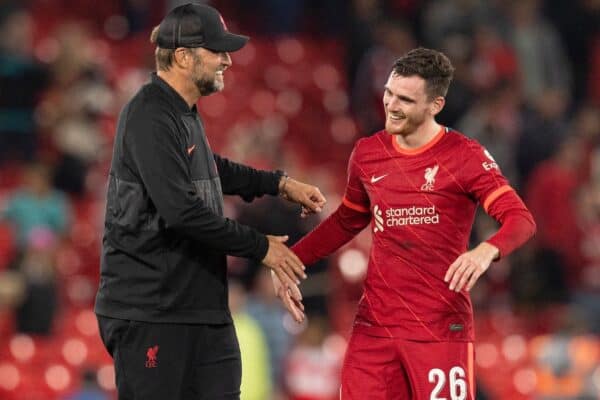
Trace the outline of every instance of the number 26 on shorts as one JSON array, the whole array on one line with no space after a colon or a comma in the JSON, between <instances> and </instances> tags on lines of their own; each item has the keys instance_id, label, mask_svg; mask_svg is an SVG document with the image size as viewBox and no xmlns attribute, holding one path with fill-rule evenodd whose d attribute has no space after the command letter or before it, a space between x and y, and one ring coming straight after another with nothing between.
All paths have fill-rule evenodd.
<instances>
[{"instance_id":1,"label":"number 26 on shorts","mask_svg":"<svg viewBox=\"0 0 600 400\"><path fill-rule=\"evenodd\" d=\"M464 369L458 366L453 366L448 373L448 382L450 397L450 399L443 397L439 397L440 392L442 391L446 383L446 375L444 371L438 368L434 368L429 371L428 376L429 382L435 384L430 395L430 400L466 400L467 398L467 383L465 379L466 375Z\"/></svg>"}]
</instances>

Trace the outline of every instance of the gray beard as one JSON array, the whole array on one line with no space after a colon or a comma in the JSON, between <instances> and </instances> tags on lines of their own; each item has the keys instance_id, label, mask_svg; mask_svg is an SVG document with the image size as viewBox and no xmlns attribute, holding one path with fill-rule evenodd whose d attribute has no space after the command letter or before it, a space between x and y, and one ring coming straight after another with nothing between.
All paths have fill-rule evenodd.
<instances>
[{"instance_id":1,"label":"gray beard","mask_svg":"<svg viewBox=\"0 0 600 400\"><path fill-rule=\"evenodd\" d=\"M218 85L215 76L213 79L209 80L205 78L198 79L194 82L201 96L207 96L211 94L222 90L224 85ZM192 54L194 58L195 65L199 66L202 65L202 60L197 54L193 53Z\"/></svg>"},{"instance_id":2,"label":"gray beard","mask_svg":"<svg viewBox=\"0 0 600 400\"><path fill-rule=\"evenodd\" d=\"M213 93L217 92L221 90L216 84L215 80L200 79L195 81L195 84L199 91L201 96L207 96Z\"/></svg>"}]
</instances>

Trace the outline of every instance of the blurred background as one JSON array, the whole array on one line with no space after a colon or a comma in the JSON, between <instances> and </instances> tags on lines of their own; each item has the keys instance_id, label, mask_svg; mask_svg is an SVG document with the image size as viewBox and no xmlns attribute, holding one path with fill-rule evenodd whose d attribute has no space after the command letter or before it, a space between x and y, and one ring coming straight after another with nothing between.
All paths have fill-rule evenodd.
<instances>
[{"instance_id":1,"label":"blurred background","mask_svg":"<svg viewBox=\"0 0 600 400\"><path fill-rule=\"evenodd\" d=\"M201 100L199 106L213 149L226 157L261 168L284 168L294 177L318 185L329 201L324 217L338 206L345 183L345 166L354 141L383 127L382 88L395 58L419 44L445 51L457 71L439 122L471 135L487 147L535 215L539 233L525 248L493 265L471 292L476 311L478 399L540 399L549 400L600 399L600 61L600 1L596 0L225 0L208 2L221 11L230 29L253 37L244 49L232 55L234 65L226 74L226 90ZM0 399L15 400L59 399L78 400L116 399L112 363L100 341L92 308L97 284L106 184L116 120L121 107L147 79L155 64L148 34L170 8L185 2L161 0L0 0ZM334 400L338 395L340 368L367 263L370 238L367 230L329 259L309 268L310 277L302 286L309 317L305 325L295 325L275 299L265 268L231 257L231 303L244 359L243 400ZM290 234L292 244L319 222L317 217L301 220L298 209L277 198L263 198L250 206L227 198L226 214L270 234ZM477 217L472 236L473 243L486 239L498 226L483 213Z\"/></svg>"}]
</instances>

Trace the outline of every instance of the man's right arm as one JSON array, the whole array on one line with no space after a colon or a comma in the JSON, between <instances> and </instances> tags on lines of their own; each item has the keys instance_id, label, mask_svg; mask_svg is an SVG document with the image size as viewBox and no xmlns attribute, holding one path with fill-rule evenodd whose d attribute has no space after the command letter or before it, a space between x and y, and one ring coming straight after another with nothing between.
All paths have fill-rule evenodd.
<instances>
[{"instance_id":1,"label":"man's right arm","mask_svg":"<svg viewBox=\"0 0 600 400\"><path fill-rule=\"evenodd\" d=\"M142 115L139 111L129 118L124 140L126 156L131 158L142 182L156 208L159 215L164 219L167 228L231 255L252 258L260 260L266 255L268 246L267 238L253 229L219 215L212 210L198 197L190 175L185 146L170 115L161 110L148 110Z\"/></svg>"},{"instance_id":2,"label":"man's right arm","mask_svg":"<svg viewBox=\"0 0 600 400\"><path fill-rule=\"evenodd\" d=\"M347 170L348 179L345 190L343 201L335 212L291 248L297 254L302 262L306 265L314 264L316 261L329 255L351 240L357 234L369 224L371 217L369 206L369 198L361 179L362 169L358 167L360 160L360 153L359 148L361 141L359 140L356 144L349 158Z\"/></svg>"},{"instance_id":3,"label":"man's right arm","mask_svg":"<svg viewBox=\"0 0 600 400\"><path fill-rule=\"evenodd\" d=\"M295 244L292 249L298 256L304 265L310 265L323 258L331 254L348 242L369 224L371 217L369 212L361 211L348 207L345 203L341 203L337 210L321 223L312 231Z\"/></svg>"},{"instance_id":4,"label":"man's right arm","mask_svg":"<svg viewBox=\"0 0 600 400\"><path fill-rule=\"evenodd\" d=\"M293 246L292 250L305 265L310 265L332 253L348 242L369 224L371 216L369 212L351 208L342 203L335 212ZM290 285L286 288L281 285L281 280L273 275L273 283L276 295L280 298L283 304L295 321L299 323L303 321L305 317L304 310L298 288Z\"/></svg>"}]
</instances>

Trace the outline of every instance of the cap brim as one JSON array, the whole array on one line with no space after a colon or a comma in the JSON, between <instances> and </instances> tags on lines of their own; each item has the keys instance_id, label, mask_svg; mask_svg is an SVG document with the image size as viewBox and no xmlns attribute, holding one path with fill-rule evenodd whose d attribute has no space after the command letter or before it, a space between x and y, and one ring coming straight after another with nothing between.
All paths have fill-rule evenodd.
<instances>
[{"instance_id":1,"label":"cap brim","mask_svg":"<svg viewBox=\"0 0 600 400\"><path fill-rule=\"evenodd\" d=\"M220 52L233 52L239 50L247 43L250 38L247 36L234 34L227 32L221 37L217 39L212 43L202 46L210 50Z\"/></svg>"}]
</instances>

